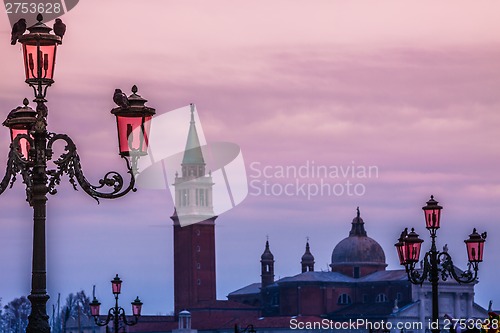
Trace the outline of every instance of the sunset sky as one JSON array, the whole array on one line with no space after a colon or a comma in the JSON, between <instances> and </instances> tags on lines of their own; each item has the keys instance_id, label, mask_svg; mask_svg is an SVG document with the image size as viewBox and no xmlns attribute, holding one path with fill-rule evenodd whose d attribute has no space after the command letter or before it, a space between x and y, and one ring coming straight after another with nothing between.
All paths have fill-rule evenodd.
<instances>
[{"instance_id":1,"label":"sunset sky","mask_svg":"<svg viewBox=\"0 0 500 333\"><path fill-rule=\"evenodd\" d=\"M118 154L112 96L116 87L128 93L134 83L159 116L195 102L206 142L231 142L240 145L249 181L257 187L265 180L277 187L298 181L292 177L258 177L258 171L312 165L330 168L375 167L379 172L371 177L325 178L310 176L298 179L304 184L345 184L346 180L364 189L363 195L265 195L250 187L248 197L236 208L218 216L216 230L218 299L247 284L260 281L260 258L268 235L275 261L276 278L298 274L307 236L319 270L326 270L335 244L347 236L358 205L369 236L378 241L385 251L388 269L400 269L393 246L404 227L414 227L424 241L422 250L428 250L430 243L421 208L432 193L443 206L442 227L438 232L439 249L447 243L456 265L465 269L466 255L464 242L474 227L488 232L484 262L480 266L480 282L476 287L476 301L485 308L491 298L494 308L500 309L500 291L497 287L500 246L500 175L500 33L500 2L432 1L245 1L85 0L61 18L69 28L58 51L54 85L48 90L49 131L69 134L77 145L87 177L96 183L108 170L127 171ZM128 304L139 294L145 314L165 314L173 311L173 273L172 200L169 191L142 189L119 200L101 201L100 206L82 191L73 191L66 177L57 194L48 198L47 236L49 312L57 296L84 289L90 294L93 286L105 309L113 304L109 280L118 272L124 281L122 303L130 311ZM0 294L2 305L30 291L32 224L32 211L25 201L24 186L19 178L13 189L5 191L0 198ZM0 15L1 62L0 105L4 117L26 97L32 99L32 90L24 83L21 47L9 45L11 27L6 14ZM7 127L0 131L0 165L5 165L10 140ZM187 132L189 116L182 125Z\"/></svg>"}]
</instances>

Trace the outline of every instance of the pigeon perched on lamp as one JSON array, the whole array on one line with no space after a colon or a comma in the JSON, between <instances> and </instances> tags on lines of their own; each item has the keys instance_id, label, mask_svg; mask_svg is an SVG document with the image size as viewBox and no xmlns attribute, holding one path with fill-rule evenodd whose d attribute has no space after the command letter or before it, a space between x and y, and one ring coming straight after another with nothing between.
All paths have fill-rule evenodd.
<instances>
[{"instance_id":1,"label":"pigeon perched on lamp","mask_svg":"<svg viewBox=\"0 0 500 333\"><path fill-rule=\"evenodd\" d=\"M122 89L115 89L115 91L113 97L113 101L119 106L123 108L129 107L130 105L127 96L120 90Z\"/></svg>"},{"instance_id":2,"label":"pigeon perched on lamp","mask_svg":"<svg viewBox=\"0 0 500 333\"><path fill-rule=\"evenodd\" d=\"M53 28L54 33L62 39L66 31L66 26L62 21L61 19L57 18L54 23Z\"/></svg>"},{"instance_id":3,"label":"pigeon perched on lamp","mask_svg":"<svg viewBox=\"0 0 500 333\"><path fill-rule=\"evenodd\" d=\"M18 38L22 36L25 33L27 26L26 20L23 18L21 18L14 24L12 28L11 39L11 45L15 45L17 42Z\"/></svg>"}]
</instances>

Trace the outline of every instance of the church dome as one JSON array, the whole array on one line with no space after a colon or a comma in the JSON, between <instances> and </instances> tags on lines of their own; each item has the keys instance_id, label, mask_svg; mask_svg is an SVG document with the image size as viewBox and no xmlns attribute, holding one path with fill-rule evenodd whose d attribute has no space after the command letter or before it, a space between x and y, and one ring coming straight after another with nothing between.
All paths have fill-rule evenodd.
<instances>
[{"instance_id":1,"label":"church dome","mask_svg":"<svg viewBox=\"0 0 500 333\"><path fill-rule=\"evenodd\" d=\"M346 272L346 267L358 267L358 271L360 268L367 273L379 270L384 270L386 266L384 251L378 242L368 236L364 228L364 222L360 215L358 207L357 215L352 222L352 228L348 237L339 242L332 252L331 265L333 271ZM367 270L362 268L368 268L368 272Z\"/></svg>"}]
</instances>

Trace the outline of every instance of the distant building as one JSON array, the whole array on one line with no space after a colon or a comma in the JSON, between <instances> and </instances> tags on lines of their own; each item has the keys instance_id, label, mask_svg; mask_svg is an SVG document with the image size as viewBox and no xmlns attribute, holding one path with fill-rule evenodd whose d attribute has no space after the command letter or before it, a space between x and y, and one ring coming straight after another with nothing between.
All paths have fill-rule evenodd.
<instances>
[{"instance_id":1,"label":"distant building","mask_svg":"<svg viewBox=\"0 0 500 333\"><path fill-rule=\"evenodd\" d=\"M392 332L419 333L429 331L427 325L431 316L431 285L426 281L421 287L409 283L405 270L386 270L387 265L383 249L376 241L368 236L358 207L356 217L352 220L350 234L334 247L329 271L315 271L315 261L309 242L306 242L304 255L300 259L300 274L275 280L275 261L268 240L261 258L261 280L230 293L227 300L216 300L215 225L212 197L212 179L205 169L205 164L192 113L186 147L181 167L181 176L177 175L175 181L175 211L172 217L174 228L174 296L175 316L143 316L137 326L127 328L127 332L173 332L177 333L210 332L226 333L233 332L235 325L242 328L252 324L258 332L284 332L309 327L365 319L371 323L390 322L393 326ZM460 285L454 281L440 282L439 292L440 318L447 314L455 318L487 318L487 311L474 302L474 284ZM322 326L323 331L362 332L380 331L366 323L344 329L326 329ZM401 329L395 327L402 323L410 325ZM91 326L86 326L85 332L90 333Z\"/></svg>"},{"instance_id":2,"label":"distant building","mask_svg":"<svg viewBox=\"0 0 500 333\"><path fill-rule=\"evenodd\" d=\"M260 307L264 316L318 316L331 319L337 322L362 318L375 322L391 322L395 328L398 323L407 332L424 332L431 317L431 284L427 282L420 286L409 283L405 270L386 270L385 254L381 246L374 239L368 237L358 208L357 216L353 219L349 236L336 245L333 251L329 272L314 272L314 259L308 241L301 262L301 273L291 277L287 277L274 281L274 258L267 240L261 260L262 274L260 283L254 283L228 294L228 300ZM487 318L487 311L474 302L474 284L459 284L453 281L440 282L439 296L440 316L447 314L454 318ZM416 324L412 323L421 323L422 329Z\"/></svg>"}]
</instances>

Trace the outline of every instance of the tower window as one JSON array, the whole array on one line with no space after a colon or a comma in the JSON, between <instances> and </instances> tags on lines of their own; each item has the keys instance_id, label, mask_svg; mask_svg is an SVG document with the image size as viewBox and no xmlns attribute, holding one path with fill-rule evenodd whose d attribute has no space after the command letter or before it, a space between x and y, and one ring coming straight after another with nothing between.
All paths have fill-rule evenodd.
<instances>
[{"instance_id":1,"label":"tower window","mask_svg":"<svg viewBox=\"0 0 500 333\"><path fill-rule=\"evenodd\" d=\"M388 299L386 295L387 294L381 293L379 294L378 294L375 301L377 302L375 303L381 303L388 302Z\"/></svg>"},{"instance_id":2,"label":"tower window","mask_svg":"<svg viewBox=\"0 0 500 333\"><path fill-rule=\"evenodd\" d=\"M353 277L355 278L359 278L360 276L360 267L353 267Z\"/></svg>"},{"instance_id":3,"label":"tower window","mask_svg":"<svg viewBox=\"0 0 500 333\"><path fill-rule=\"evenodd\" d=\"M342 294L338 297L338 301L337 303L342 305L351 304L351 299L349 295L345 293L343 294Z\"/></svg>"},{"instance_id":4,"label":"tower window","mask_svg":"<svg viewBox=\"0 0 500 333\"><path fill-rule=\"evenodd\" d=\"M205 190L203 189L196 189L196 205L199 206L205 206Z\"/></svg>"},{"instance_id":5,"label":"tower window","mask_svg":"<svg viewBox=\"0 0 500 333\"><path fill-rule=\"evenodd\" d=\"M197 281L198 286L199 285L201 285L201 281L199 278Z\"/></svg>"},{"instance_id":6,"label":"tower window","mask_svg":"<svg viewBox=\"0 0 500 333\"><path fill-rule=\"evenodd\" d=\"M188 206L189 204L189 190L185 189L184 189L182 190L181 191L182 201L181 205L184 206Z\"/></svg>"},{"instance_id":7,"label":"tower window","mask_svg":"<svg viewBox=\"0 0 500 333\"><path fill-rule=\"evenodd\" d=\"M207 207L209 205L208 194L208 189L206 189L204 190L205 194L205 203Z\"/></svg>"},{"instance_id":8,"label":"tower window","mask_svg":"<svg viewBox=\"0 0 500 333\"><path fill-rule=\"evenodd\" d=\"M200 232L201 233L199 229L196 229L196 235L199 236L200 236Z\"/></svg>"},{"instance_id":9,"label":"tower window","mask_svg":"<svg viewBox=\"0 0 500 333\"><path fill-rule=\"evenodd\" d=\"M198 262L196 266L198 270L201 269L201 264L199 263Z\"/></svg>"},{"instance_id":10,"label":"tower window","mask_svg":"<svg viewBox=\"0 0 500 333\"><path fill-rule=\"evenodd\" d=\"M196 251L197 252L201 252L201 247L198 245L197 244Z\"/></svg>"}]
</instances>

